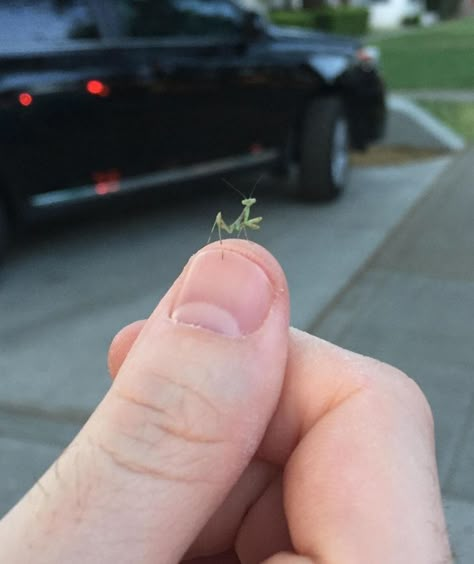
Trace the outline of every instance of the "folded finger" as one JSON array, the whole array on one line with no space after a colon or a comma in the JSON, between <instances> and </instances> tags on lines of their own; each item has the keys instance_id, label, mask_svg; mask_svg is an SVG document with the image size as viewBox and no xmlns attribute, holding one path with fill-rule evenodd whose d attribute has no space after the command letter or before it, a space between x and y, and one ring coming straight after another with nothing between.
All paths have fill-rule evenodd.
<instances>
[{"instance_id":1,"label":"folded finger","mask_svg":"<svg viewBox=\"0 0 474 564\"><path fill-rule=\"evenodd\" d=\"M283 487L284 505L292 542L296 553L310 557L316 562L430 564L437 561L449 561L449 544L446 533L437 473L431 412L425 398L414 382L397 370L385 364L344 350L304 333L292 330L290 348L284 387L279 405L259 450L259 455L272 463L286 464Z\"/></svg>"}]
</instances>

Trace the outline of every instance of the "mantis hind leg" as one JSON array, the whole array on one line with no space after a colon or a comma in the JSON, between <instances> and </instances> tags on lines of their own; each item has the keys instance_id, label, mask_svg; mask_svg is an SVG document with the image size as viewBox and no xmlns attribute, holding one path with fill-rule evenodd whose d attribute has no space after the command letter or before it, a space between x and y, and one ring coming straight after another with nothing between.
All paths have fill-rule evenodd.
<instances>
[{"instance_id":1,"label":"mantis hind leg","mask_svg":"<svg viewBox=\"0 0 474 564\"><path fill-rule=\"evenodd\" d=\"M221 224L222 220L219 216L219 213L214 223L211 230L207 243L208 245L211 241L212 235L216 227L217 227L218 235L220 243L221 246L222 244L222 235ZM222 254L222 260L224 257L223 252L223 248L221 252Z\"/></svg>"},{"instance_id":2,"label":"mantis hind leg","mask_svg":"<svg viewBox=\"0 0 474 564\"><path fill-rule=\"evenodd\" d=\"M209 244L211 240L213 232L217 226L219 239L220 240L222 244L222 229L223 229L229 233L231 233L232 232L223 219L220 211L216 216L216 218L212 227L207 243Z\"/></svg>"},{"instance_id":3,"label":"mantis hind leg","mask_svg":"<svg viewBox=\"0 0 474 564\"><path fill-rule=\"evenodd\" d=\"M214 231L217 224L217 219L216 219L213 225L208 238L207 243L208 245L211 241L212 235Z\"/></svg>"},{"instance_id":4,"label":"mantis hind leg","mask_svg":"<svg viewBox=\"0 0 474 564\"><path fill-rule=\"evenodd\" d=\"M219 240L221 245L222 245L222 231L221 224L219 223L217 224Z\"/></svg>"},{"instance_id":5,"label":"mantis hind leg","mask_svg":"<svg viewBox=\"0 0 474 564\"><path fill-rule=\"evenodd\" d=\"M224 259L224 255L222 239L221 224L219 221L217 224L219 238L221 249L221 257L222 261Z\"/></svg>"}]
</instances>

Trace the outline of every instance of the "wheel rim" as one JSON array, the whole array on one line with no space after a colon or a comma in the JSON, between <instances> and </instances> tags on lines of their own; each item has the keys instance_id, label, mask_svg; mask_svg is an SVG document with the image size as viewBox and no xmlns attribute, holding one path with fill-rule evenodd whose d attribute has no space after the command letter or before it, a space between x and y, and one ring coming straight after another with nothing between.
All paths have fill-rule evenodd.
<instances>
[{"instance_id":1,"label":"wheel rim","mask_svg":"<svg viewBox=\"0 0 474 564\"><path fill-rule=\"evenodd\" d=\"M339 187L343 186L348 168L348 129L346 120L340 118L336 121L333 133L331 159L331 173L334 184Z\"/></svg>"}]
</instances>

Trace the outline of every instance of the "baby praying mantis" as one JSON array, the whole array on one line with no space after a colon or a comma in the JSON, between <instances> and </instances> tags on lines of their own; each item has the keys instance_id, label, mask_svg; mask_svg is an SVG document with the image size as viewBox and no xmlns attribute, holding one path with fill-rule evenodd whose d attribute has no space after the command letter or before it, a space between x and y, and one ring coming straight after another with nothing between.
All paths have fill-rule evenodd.
<instances>
[{"instance_id":1,"label":"baby praying mantis","mask_svg":"<svg viewBox=\"0 0 474 564\"><path fill-rule=\"evenodd\" d=\"M223 180L243 197L241 202L243 209L239 216L231 223L227 224L224 219L220 210L217 214L208 240L208 244L216 227L217 227L220 242L222 245L222 230L231 235L235 232L239 238L243 230L243 232L248 240L246 229L256 230L260 229L260 223L264 217L258 217L250 218L251 207L256 203L256 198L252 197L256 187L261 178L261 176L257 181L250 196L246 197L237 189L224 179Z\"/></svg>"}]
</instances>

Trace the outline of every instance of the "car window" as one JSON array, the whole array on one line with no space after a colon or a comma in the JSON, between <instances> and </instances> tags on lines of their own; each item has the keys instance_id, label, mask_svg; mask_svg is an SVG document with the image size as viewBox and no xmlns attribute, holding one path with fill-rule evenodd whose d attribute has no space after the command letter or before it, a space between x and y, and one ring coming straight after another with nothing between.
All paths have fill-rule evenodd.
<instances>
[{"instance_id":1,"label":"car window","mask_svg":"<svg viewBox=\"0 0 474 564\"><path fill-rule=\"evenodd\" d=\"M86 0L8 0L0 2L0 50L14 50L18 48L31 48L72 40L97 39L99 35L98 28Z\"/></svg>"},{"instance_id":2,"label":"car window","mask_svg":"<svg viewBox=\"0 0 474 564\"><path fill-rule=\"evenodd\" d=\"M198 36L240 34L243 22L243 12L231 2L224 0L120 0L119 5L126 34L133 37L163 37L180 35L191 36Z\"/></svg>"}]
</instances>

